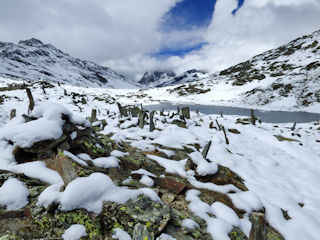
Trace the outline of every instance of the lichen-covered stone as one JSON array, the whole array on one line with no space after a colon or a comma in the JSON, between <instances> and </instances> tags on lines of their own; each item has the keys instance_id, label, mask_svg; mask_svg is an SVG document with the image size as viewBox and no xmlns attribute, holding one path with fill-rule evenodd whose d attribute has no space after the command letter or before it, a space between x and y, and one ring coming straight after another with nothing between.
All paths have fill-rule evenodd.
<instances>
[{"instance_id":1,"label":"lichen-covered stone","mask_svg":"<svg viewBox=\"0 0 320 240\"><path fill-rule=\"evenodd\" d=\"M134 200L130 200L124 204L118 204L109 202L104 204L103 212L102 217L103 228L109 230L113 228L121 227L130 234L132 235L135 227L138 224L145 226L149 232L155 235L161 233L168 223L170 219L170 208L166 205L164 205L158 202L154 202L148 198L144 196L140 196Z\"/></svg>"},{"instance_id":2,"label":"lichen-covered stone","mask_svg":"<svg viewBox=\"0 0 320 240\"><path fill-rule=\"evenodd\" d=\"M133 232L133 240L153 240L155 239L154 234L153 232L149 232L148 227L145 225L139 223L135 225Z\"/></svg>"},{"instance_id":3,"label":"lichen-covered stone","mask_svg":"<svg viewBox=\"0 0 320 240\"><path fill-rule=\"evenodd\" d=\"M231 240L248 240L248 237L242 232L240 228L236 227L234 227L230 233L228 235L230 239Z\"/></svg>"}]
</instances>

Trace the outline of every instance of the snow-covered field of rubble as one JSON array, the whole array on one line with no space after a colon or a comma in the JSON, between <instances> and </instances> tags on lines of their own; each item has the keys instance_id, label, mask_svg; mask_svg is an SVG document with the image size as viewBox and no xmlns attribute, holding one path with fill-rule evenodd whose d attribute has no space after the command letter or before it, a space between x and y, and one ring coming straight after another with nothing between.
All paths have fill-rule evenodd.
<instances>
[{"instance_id":1,"label":"snow-covered field of rubble","mask_svg":"<svg viewBox=\"0 0 320 240\"><path fill-rule=\"evenodd\" d=\"M154 117L155 131L149 131L149 119L141 129L138 117L121 117L115 99L119 99L122 104L138 104L139 97L130 97L129 90L115 90L82 88L63 85L42 89L39 82L30 87L35 100L35 109L28 114L28 100L24 89L0 91L0 95L5 95L0 106L1 115L0 124L0 169L17 174L22 174L46 183L47 187L37 197L37 206L47 208L54 203L58 204L59 211L71 211L77 209L85 209L98 215L103 211L104 202L114 202L123 205L129 200L143 195L160 204L170 204L163 199L156 184L159 179L174 176L189 186L183 195L190 213L197 218L187 218L182 221L181 228L194 229L200 228L216 240L232 239L229 234L236 226L248 237L252 231L252 223L249 218L253 212L263 212L268 223L287 240L318 239L320 232L320 121L301 124L292 129L292 123L278 124L257 123L253 125L245 119L239 120L240 116L227 116L207 115L191 112L191 118L183 120L172 112L161 114L157 112ZM120 146L125 143L143 153L146 158L165 169L162 173L143 168L132 171L132 175L137 174L141 176L139 180L140 188L132 188L125 185L133 179L130 175L122 182L121 186L106 173L94 172L87 176L78 177L67 183L58 172L49 167L41 160L17 164L14 154L15 148L31 148L35 143L45 140L59 139L64 133L63 127L65 123L64 114L74 124L83 129L93 126L101 128L99 134L109 136L116 146ZM0 206L8 211L22 209L28 206L30 193L24 182L16 178L10 178L0 185ZM132 153L116 149L103 156L95 158L86 153L76 153L66 150L60 153L82 167L94 166L100 169L120 168L123 159ZM241 189L234 184L218 184L207 180L219 172L220 166L226 167L241 177L246 189ZM84 225L73 225L64 232L63 239L78 239L89 234ZM233 207L220 201L207 202L200 196L203 190L217 192L231 199ZM125 228L115 227L112 234L115 239L131 239L132 235ZM166 89L157 89L148 91L149 96L161 96L161 100L176 100L164 94ZM159 239L176 239L164 230L156 234ZM97 120L90 122L85 118L89 118L93 108L97 110ZM1 88L15 82L7 79L1 79ZM178 150L185 151L184 158L176 158ZM9 116L12 109L16 109L16 117L10 120ZM21 114L26 114L33 119L27 122ZM69 137L73 139L77 139L77 132L72 132ZM203 154L205 146L209 146L208 154ZM195 101L189 97L186 102ZM320 108L310 109L320 112ZM241 215L235 209L241 209ZM198 217L203 223L197 222ZM223 125L225 132L221 130Z\"/></svg>"}]
</instances>

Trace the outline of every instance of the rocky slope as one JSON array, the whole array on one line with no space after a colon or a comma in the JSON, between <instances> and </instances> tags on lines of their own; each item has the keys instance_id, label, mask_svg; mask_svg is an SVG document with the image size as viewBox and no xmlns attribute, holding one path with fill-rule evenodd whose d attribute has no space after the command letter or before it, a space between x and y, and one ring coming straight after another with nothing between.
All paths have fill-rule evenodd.
<instances>
[{"instance_id":1,"label":"rocky slope","mask_svg":"<svg viewBox=\"0 0 320 240\"><path fill-rule=\"evenodd\" d=\"M175 85L180 84L197 81L206 79L209 75L206 72L194 69L192 69L177 75L177 74L171 71L162 71L146 72L138 83L149 88L154 87L160 87L171 86Z\"/></svg>"},{"instance_id":2,"label":"rocky slope","mask_svg":"<svg viewBox=\"0 0 320 240\"><path fill-rule=\"evenodd\" d=\"M317 239L319 232L319 164L315 164L319 156L320 126L318 122L298 125L295 129L283 124L275 126L250 119L228 116L204 115L190 112L185 108L174 111L149 112L137 107L118 104L108 89L93 89L39 82L26 85L7 79L1 79L0 109L2 113L0 120L0 150L2 154L0 160L0 240L45 239L71 239L170 240L191 239L209 240L214 239L249 240ZM30 104L27 95L27 88L31 90L35 104Z\"/></svg>"},{"instance_id":3,"label":"rocky slope","mask_svg":"<svg viewBox=\"0 0 320 240\"><path fill-rule=\"evenodd\" d=\"M245 100L252 103L256 101L261 104L265 104L277 100L291 97L295 99L298 105L302 105L307 106L315 102L320 102L320 30L308 35L304 36L294 40L287 44L254 57L248 61L244 62L220 72L219 75L225 78L234 86L241 86L253 83L257 86L244 93Z\"/></svg>"},{"instance_id":4,"label":"rocky slope","mask_svg":"<svg viewBox=\"0 0 320 240\"><path fill-rule=\"evenodd\" d=\"M81 86L120 88L131 88L136 85L132 82L131 82L124 76L106 67L100 66L92 62L79 59L71 56L54 47L53 45L43 43L39 40L32 38L32 39L21 41L17 44L11 43L0 42L0 75L10 77L18 78L32 81L47 80L53 82L59 82Z\"/></svg>"}]
</instances>

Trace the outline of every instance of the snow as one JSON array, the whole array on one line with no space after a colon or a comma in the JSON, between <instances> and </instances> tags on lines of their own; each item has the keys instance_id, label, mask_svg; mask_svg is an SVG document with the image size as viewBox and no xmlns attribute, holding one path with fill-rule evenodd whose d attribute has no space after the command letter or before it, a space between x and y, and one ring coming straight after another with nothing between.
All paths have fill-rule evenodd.
<instances>
[{"instance_id":1,"label":"snow","mask_svg":"<svg viewBox=\"0 0 320 240\"><path fill-rule=\"evenodd\" d=\"M86 230L84 226L80 224L75 224L71 226L70 226L65 232L62 236L63 240L80 240L81 237L83 237L87 236Z\"/></svg>"},{"instance_id":2,"label":"snow","mask_svg":"<svg viewBox=\"0 0 320 240\"><path fill-rule=\"evenodd\" d=\"M124 240L131 240L131 238L129 234L123 230L119 228L117 228L112 231L114 232L112 236L113 239Z\"/></svg>"},{"instance_id":3,"label":"snow","mask_svg":"<svg viewBox=\"0 0 320 240\"><path fill-rule=\"evenodd\" d=\"M215 174L218 170L218 166L216 163L210 162L210 163L206 160L205 160L200 152L194 152L190 154L189 155L194 163L197 165L197 170L196 168L197 173L201 176L211 175Z\"/></svg>"},{"instance_id":4,"label":"snow","mask_svg":"<svg viewBox=\"0 0 320 240\"><path fill-rule=\"evenodd\" d=\"M111 156L118 157L123 157L128 155L128 153L125 153L117 150L113 150L110 154Z\"/></svg>"},{"instance_id":5,"label":"snow","mask_svg":"<svg viewBox=\"0 0 320 240\"><path fill-rule=\"evenodd\" d=\"M210 206L206 203L200 200L199 196L200 192L201 191L195 190L189 190L186 196L186 200L190 202L188 206L191 212L192 212L197 216L201 218L206 221L207 225L207 232L211 234L212 238L219 240L229 240L228 233L232 230L232 226L230 223L226 222L222 219L214 217L210 217L209 213L210 214L214 214L213 210L212 212L212 207Z\"/></svg>"},{"instance_id":6,"label":"snow","mask_svg":"<svg viewBox=\"0 0 320 240\"><path fill-rule=\"evenodd\" d=\"M63 184L53 184L45 189L40 195L38 198L37 205L39 206L43 206L47 208L50 204L54 203L58 203L61 196L61 192L60 191L63 186Z\"/></svg>"},{"instance_id":7,"label":"snow","mask_svg":"<svg viewBox=\"0 0 320 240\"><path fill-rule=\"evenodd\" d=\"M64 151L63 154L68 157L75 162L83 166L88 166L88 164L84 161L78 157L68 151Z\"/></svg>"},{"instance_id":8,"label":"snow","mask_svg":"<svg viewBox=\"0 0 320 240\"><path fill-rule=\"evenodd\" d=\"M142 194L147 196L154 201L161 201L157 195L153 190L149 189L143 188L136 190L131 190L124 187L117 187L108 176L101 173L94 173L87 177L81 177L77 178L68 184L64 192L62 192L60 198L59 198L61 210L66 211L70 211L74 209L83 208L91 212L100 213L102 209L103 201L110 201L120 203L124 203L129 200L137 197Z\"/></svg>"},{"instance_id":9,"label":"snow","mask_svg":"<svg viewBox=\"0 0 320 240\"><path fill-rule=\"evenodd\" d=\"M187 161L188 160L183 160L179 161L171 160L160 157L153 155L147 155L147 157L155 161L160 165L165 168L166 172L168 173L177 174L182 177L186 177L187 175L186 171L185 170L185 165Z\"/></svg>"},{"instance_id":10,"label":"snow","mask_svg":"<svg viewBox=\"0 0 320 240\"><path fill-rule=\"evenodd\" d=\"M173 238L171 235L163 233L157 238L155 239L158 240L176 240L176 238Z\"/></svg>"},{"instance_id":11,"label":"snow","mask_svg":"<svg viewBox=\"0 0 320 240\"><path fill-rule=\"evenodd\" d=\"M29 146L34 142L43 139L53 139L61 137L63 121L56 116L67 113L71 120L86 126L85 117L89 116L92 108L101 109L97 119L106 119L107 125L102 133L111 135L117 146L123 141L144 151L150 161L154 161L165 168L164 177L168 174L176 174L186 179L190 184L190 188L207 189L227 194L236 207L247 212L243 219L237 219L232 210L218 203L210 205L200 200L195 191L187 194L190 211L205 220L211 233L219 235L220 239L225 239L227 231L231 226L239 226L248 236L251 225L248 219L250 213L265 208L267 221L287 239L318 239L320 222L320 184L319 180L320 168L320 144L315 141L320 139L319 125L313 122L298 124L294 133L290 129L293 124L273 124L263 123L255 126L236 124L236 119L240 116L226 116L222 118L218 116L191 113L192 120L187 120L187 129L161 122L162 118L156 113L155 118L159 130L149 133L147 125L143 130L137 127L127 129L119 127L119 120L114 113L117 109L116 105L98 101L93 98L106 96L111 97L122 96L116 99L123 103L136 103L134 97L130 98L137 91L77 87L64 85L68 92L75 92L86 95L87 105L80 104L82 112L73 104L71 96L64 96L62 88L45 89L52 102L59 102L63 107L47 105L42 105L46 100L40 89L33 88L33 93L36 100L36 107L33 114L41 118L26 124L20 116L26 112L28 103L23 91L7 91L3 93L13 98L0 105L0 109L3 114L0 119L0 169L23 174L50 184L38 198L38 205L48 207L52 202L60 203L61 209L66 211L79 208L83 208L96 213L100 212L103 201L123 202L144 193L151 198L160 201L155 192L148 188L133 190L115 185L107 175L95 173L85 178L77 178L64 188L62 179L57 172L47 168L43 162L16 164L12 151L16 145ZM206 94L180 97L167 91L173 87L144 90L153 99L143 98L140 102L150 104L154 100L214 104L218 103L237 106L245 106L241 99L241 94L260 85L257 81L238 88L222 81L216 83L204 82L212 85L212 92ZM210 175L216 173L218 164L227 167L242 177L249 191L243 193L233 185L220 186L209 182L205 183L197 180L196 175ZM187 147L195 150L194 143L199 144L201 151L210 139L213 143L205 160L198 150L188 155L196 165L195 171L186 171L186 159L178 161L170 159L174 156L173 148L180 149ZM126 153L115 150L109 157L96 160L85 154L74 155L65 151L65 155L86 166L87 161L99 162L100 166L113 162L115 167ZM226 144L222 132L209 128L209 123L216 119L227 128L236 128L242 133L238 135L227 133L231 144ZM273 103L261 108L290 109L298 109L290 105L294 99L289 97L286 101L279 97L278 107ZM273 135L281 135L298 139L302 145L295 142L279 142ZM143 169L131 172L152 178L154 174ZM17 117L9 121L8 115L13 107L17 109ZM167 159L149 153L156 150L166 153ZM281 209L286 210L292 219L287 221L283 218ZM319 105L315 104L304 110L320 111ZM0 78L1 85L5 86L13 80ZM272 83L274 79L266 79L266 86ZM259 106L253 102L250 108ZM14 141L14 145L9 144L8 140ZM112 111L108 116L107 110ZM301 202L304 206L300 207Z\"/></svg>"},{"instance_id":12,"label":"snow","mask_svg":"<svg viewBox=\"0 0 320 240\"><path fill-rule=\"evenodd\" d=\"M213 213L216 217L225 221L229 223L234 226L239 226L240 224L240 220L239 218L233 210L220 202L216 202L211 205L211 209Z\"/></svg>"},{"instance_id":13,"label":"snow","mask_svg":"<svg viewBox=\"0 0 320 240\"><path fill-rule=\"evenodd\" d=\"M12 178L7 179L0 188L0 206L4 206L7 210L17 210L21 208L22 208L28 204L28 200L29 192L25 185L20 181L18 179Z\"/></svg>"},{"instance_id":14,"label":"snow","mask_svg":"<svg viewBox=\"0 0 320 240\"><path fill-rule=\"evenodd\" d=\"M31 178L35 178L38 179L43 182L50 184L60 184L64 183L60 175L55 171L51 169L47 168L44 162L36 161L34 162L26 163L22 164L14 165L9 168L12 172L18 173L22 173L27 176Z\"/></svg>"},{"instance_id":15,"label":"snow","mask_svg":"<svg viewBox=\"0 0 320 240\"><path fill-rule=\"evenodd\" d=\"M132 171L131 174L136 174L145 175L151 177L156 177L156 175L155 175L152 173L151 173L148 171L144 169L137 169L139 170Z\"/></svg>"},{"instance_id":16,"label":"snow","mask_svg":"<svg viewBox=\"0 0 320 240\"><path fill-rule=\"evenodd\" d=\"M198 228L200 227L198 223L197 223L191 219L185 219L182 221L182 225L184 228L193 229Z\"/></svg>"},{"instance_id":17,"label":"snow","mask_svg":"<svg viewBox=\"0 0 320 240\"><path fill-rule=\"evenodd\" d=\"M95 166L103 168L115 168L119 167L119 161L116 157L112 156L108 157L103 157L97 158L93 160L92 161Z\"/></svg>"},{"instance_id":18,"label":"snow","mask_svg":"<svg viewBox=\"0 0 320 240\"><path fill-rule=\"evenodd\" d=\"M154 181L149 176L145 175L143 175L139 182L142 184L147 185L145 186L152 187L154 185Z\"/></svg>"}]
</instances>

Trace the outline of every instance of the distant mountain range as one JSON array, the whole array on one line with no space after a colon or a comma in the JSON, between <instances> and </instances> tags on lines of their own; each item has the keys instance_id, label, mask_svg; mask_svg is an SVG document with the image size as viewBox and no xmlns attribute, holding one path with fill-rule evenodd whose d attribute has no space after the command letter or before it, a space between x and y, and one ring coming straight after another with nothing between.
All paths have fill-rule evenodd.
<instances>
[{"instance_id":1,"label":"distant mountain range","mask_svg":"<svg viewBox=\"0 0 320 240\"><path fill-rule=\"evenodd\" d=\"M138 83L142 85L144 87L162 87L175 85L185 83L202 80L207 79L210 75L206 72L194 69L192 69L177 75L177 74L172 71L158 71L146 72Z\"/></svg>"},{"instance_id":2,"label":"distant mountain range","mask_svg":"<svg viewBox=\"0 0 320 240\"><path fill-rule=\"evenodd\" d=\"M124 76L114 71L107 67L101 66L89 61L82 60L71 56L68 54L63 52L50 44L44 44L39 40L34 38L28 39L30 40L21 41L17 44L13 43L0 42L0 76L22 79L33 81L45 80L64 83L81 86L96 87L121 88L130 88L138 86L135 82L131 81Z\"/></svg>"}]
</instances>

